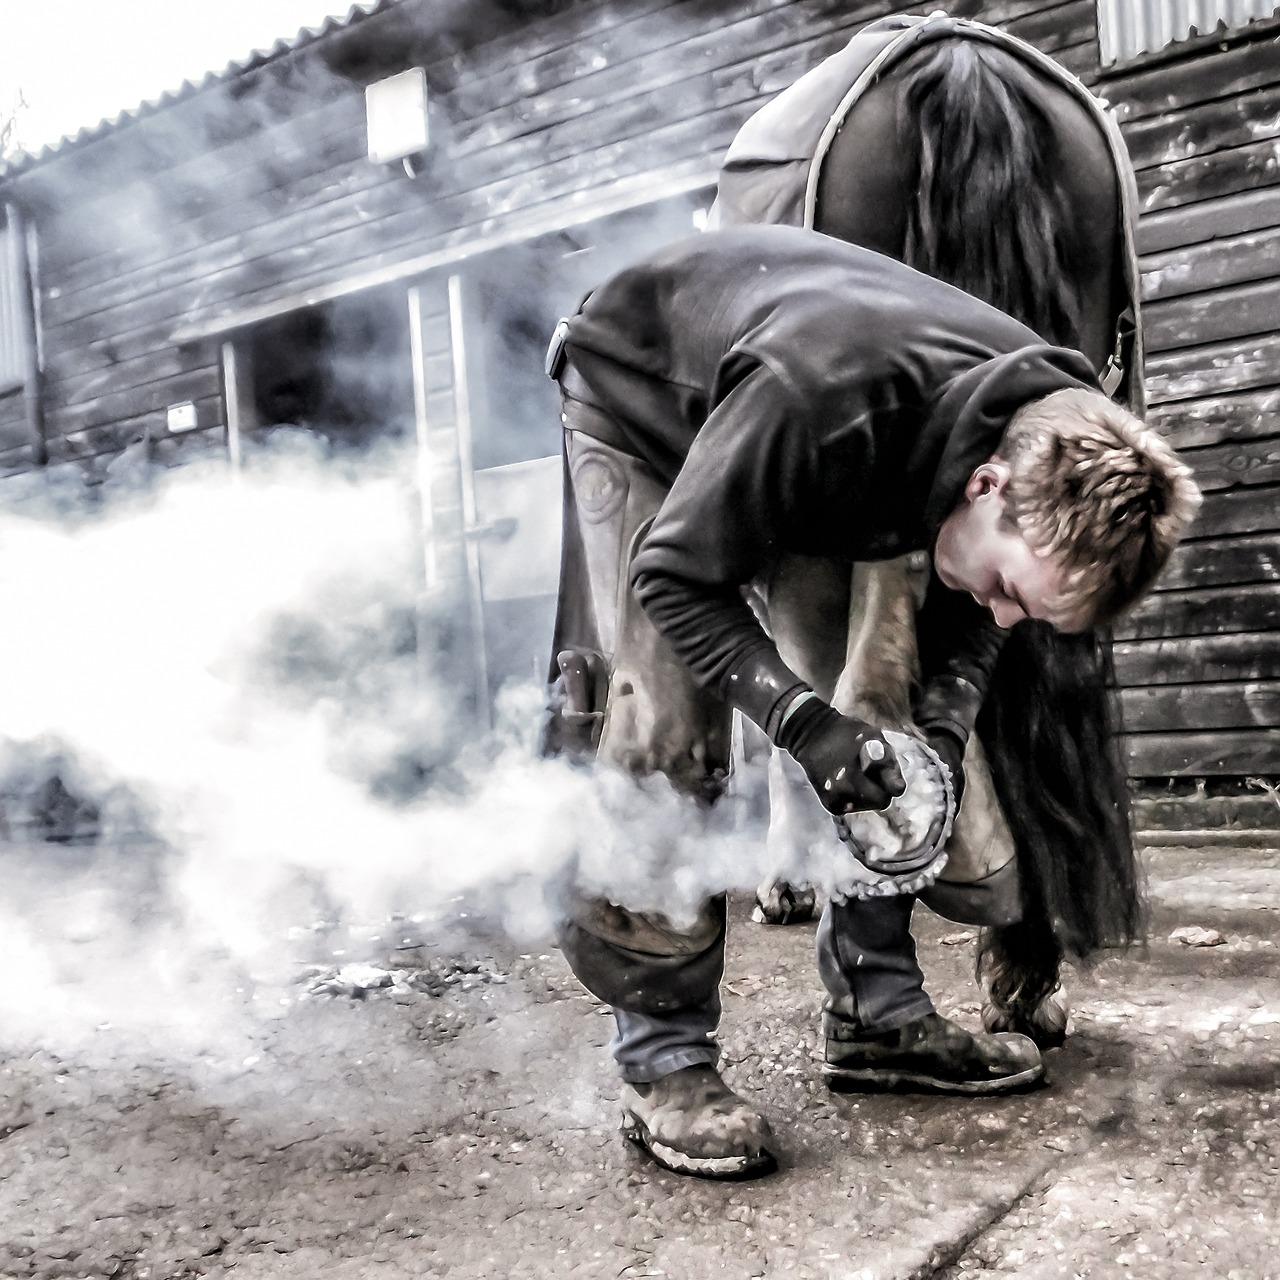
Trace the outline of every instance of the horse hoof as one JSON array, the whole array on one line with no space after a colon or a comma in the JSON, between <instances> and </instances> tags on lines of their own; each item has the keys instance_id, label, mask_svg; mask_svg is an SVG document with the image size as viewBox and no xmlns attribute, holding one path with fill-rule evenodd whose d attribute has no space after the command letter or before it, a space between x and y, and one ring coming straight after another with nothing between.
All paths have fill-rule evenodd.
<instances>
[{"instance_id":1,"label":"horse hoof","mask_svg":"<svg viewBox=\"0 0 1280 1280\"><path fill-rule=\"evenodd\" d=\"M798 888L781 881L773 881L758 888L752 918L756 923L779 925L797 924L810 921L816 916L816 892L811 888Z\"/></svg>"},{"instance_id":2,"label":"horse hoof","mask_svg":"<svg viewBox=\"0 0 1280 1280\"><path fill-rule=\"evenodd\" d=\"M1033 1040L1040 1049L1057 1048L1064 1043L1070 1028L1070 1003L1065 991L1059 985L1029 1012L1020 1007L1004 1008L988 1002L983 1006L982 1021L985 1030L992 1033L1011 1032L1024 1035Z\"/></svg>"}]
</instances>

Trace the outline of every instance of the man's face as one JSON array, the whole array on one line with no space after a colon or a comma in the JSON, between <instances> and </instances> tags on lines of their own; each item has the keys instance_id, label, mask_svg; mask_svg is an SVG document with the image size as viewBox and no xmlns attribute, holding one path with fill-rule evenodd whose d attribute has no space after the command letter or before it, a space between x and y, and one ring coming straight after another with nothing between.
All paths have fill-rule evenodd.
<instances>
[{"instance_id":1,"label":"man's face","mask_svg":"<svg viewBox=\"0 0 1280 1280\"><path fill-rule=\"evenodd\" d=\"M1071 578L1044 550L1032 546L1004 516L1004 491L1009 475L1006 464L996 458L976 469L967 484L963 501L941 526L934 551L934 565L939 578L950 589L968 591L979 603L991 611L998 626L1008 628L1028 617L1045 620L1062 630L1072 630L1072 622L1062 602Z\"/></svg>"}]
</instances>

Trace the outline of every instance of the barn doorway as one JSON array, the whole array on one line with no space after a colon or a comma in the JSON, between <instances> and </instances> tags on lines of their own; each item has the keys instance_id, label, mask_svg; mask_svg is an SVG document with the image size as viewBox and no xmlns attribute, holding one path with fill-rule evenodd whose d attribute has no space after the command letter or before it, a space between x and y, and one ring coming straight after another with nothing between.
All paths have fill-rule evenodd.
<instances>
[{"instance_id":1,"label":"barn doorway","mask_svg":"<svg viewBox=\"0 0 1280 1280\"><path fill-rule=\"evenodd\" d=\"M236 342L236 389L240 442L242 447L282 429L304 430L318 438L333 456L365 453L379 444L412 440L414 411L409 325L401 291L383 290L358 294L278 316L243 333Z\"/></svg>"}]
</instances>

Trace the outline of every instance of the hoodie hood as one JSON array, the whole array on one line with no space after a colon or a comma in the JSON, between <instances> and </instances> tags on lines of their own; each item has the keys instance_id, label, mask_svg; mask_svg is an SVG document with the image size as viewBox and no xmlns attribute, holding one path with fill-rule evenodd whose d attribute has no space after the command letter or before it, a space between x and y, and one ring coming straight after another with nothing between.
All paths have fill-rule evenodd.
<instances>
[{"instance_id":1,"label":"hoodie hood","mask_svg":"<svg viewBox=\"0 0 1280 1280\"><path fill-rule=\"evenodd\" d=\"M1029 347L992 358L950 379L938 397L918 439L911 474L933 476L924 506L924 522L933 534L960 502L966 483L974 470L996 453L1012 415L1027 403L1068 388L1102 391L1091 364L1077 351L1045 345Z\"/></svg>"}]
</instances>

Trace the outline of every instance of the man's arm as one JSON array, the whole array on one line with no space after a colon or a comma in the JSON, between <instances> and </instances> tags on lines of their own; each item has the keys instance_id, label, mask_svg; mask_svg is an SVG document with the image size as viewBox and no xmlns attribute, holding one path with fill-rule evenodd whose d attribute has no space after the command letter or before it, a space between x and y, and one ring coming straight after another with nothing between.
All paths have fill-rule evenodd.
<instances>
[{"instance_id":1,"label":"man's arm","mask_svg":"<svg viewBox=\"0 0 1280 1280\"><path fill-rule=\"evenodd\" d=\"M741 589L777 557L805 504L815 492L816 453L807 426L795 419L792 398L767 369L755 367L721 400L702 428L633 563L632 586L645 611L701 684L747 715L800 763L825 806L833 812L883 807L902 790L902 779L891 751L874 727L839 715L787 666L743 599ZM860 765L864 746L874 737L885 747L880 764Z\"/></svg>"},{"instance_id":2,"label":"man's arm","mask_svg":"<svg viewBox=\"0 0 1280 1280\"><path fill-rule=\"evenodd\" d=\"M768 369L756 365L720 400L702 427L634 559L631 578L636 597L698 681L766 727L776 699L805 686L785 665L743 598L741 589L774 561L795 520L796 509L813 487L816 459L808 430L795 419L791 397ZM745 669L759 670L760 680L744 679Z\"/></svg>"}]
</instances>

